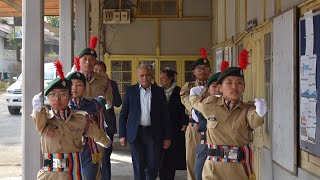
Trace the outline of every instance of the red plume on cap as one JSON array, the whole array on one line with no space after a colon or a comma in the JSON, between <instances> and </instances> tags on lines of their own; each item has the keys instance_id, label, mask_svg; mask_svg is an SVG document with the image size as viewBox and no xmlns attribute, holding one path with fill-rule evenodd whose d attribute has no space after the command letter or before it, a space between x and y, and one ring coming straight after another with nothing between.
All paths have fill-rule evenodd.
<instances>
[{"instance_id":1,"label":"red plume on cap","mask_svg":"<svg viewBox=\"0 0 320 180\"><path fill-rule=\"evenodd\" d=\"M90 49L95 49L97 44L98 39L97 36L92 36L90 40L90 46L89 44Z\"/></svg>"},{"instance_id":2,"label":"red plume on cap","mask_svg":"<svg viewBox=\"0 0 320 180\"><path fill-rule=\"evenodd\" d=\"M74 64L77 71L80 71L80 60L79 56L76 56L74 60Z\"/></svg>"},{"instance_id":3,"label":"red plume on cap","mask_svg":"<svg viewBox=\"0 0 320 180\"><path fill-rule=\"evenodd\" d=\"M226 70L229 66L229 62L227 60L223 60L221 63L220 72L222 72Z\"/></svg>"},{"instance_id":4,"label":"red plume on cap","mask_svg":"<svg viewBox=\"0 0 320 180\"><path fill-rule=\"evenodd\" d=\"M207 59L207 54L205 48L200 48L200 53L202 57L202 59Z\"/></svg>"},{"instance_id":5,"label":"red plume on cap","mask_svg":"<svg viewBox=\"0 0 320 180\"><path fill-rule=\"evenodd\" d=\"M250 63L249 60L249 53L246 49L242 49L244 50L241 50L239 57L238 65L240 69L245 70Z\"/></svg>"},{"instance_id":6,"label":"red plume on cap","mask_svg":"<svg viewBox=\"0 0 320 180\"><path fill-rule=\"evenodd\" d=\"M58 60L54 63L55 65L56 71L62 81L63 80L65 79L64 75L63 68L62 64L60 60Z\"/></svg>"}]
</instances>

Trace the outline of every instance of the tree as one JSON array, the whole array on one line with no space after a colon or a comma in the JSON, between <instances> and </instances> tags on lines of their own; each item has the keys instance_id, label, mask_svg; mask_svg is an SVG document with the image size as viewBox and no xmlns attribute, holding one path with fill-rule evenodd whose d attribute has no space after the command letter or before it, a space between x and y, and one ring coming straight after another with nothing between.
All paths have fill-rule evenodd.
<instances>
[{"instance_id":1,"label":"tree","mask_svg":"<svg viewBox=\"0 0 320 180\"><path fill-rule=\"evenodd\" d=\"M45 17L47 22L52 26L58 28L59 28L59 16L47 16Z\"/></svg>"}]
</instances>

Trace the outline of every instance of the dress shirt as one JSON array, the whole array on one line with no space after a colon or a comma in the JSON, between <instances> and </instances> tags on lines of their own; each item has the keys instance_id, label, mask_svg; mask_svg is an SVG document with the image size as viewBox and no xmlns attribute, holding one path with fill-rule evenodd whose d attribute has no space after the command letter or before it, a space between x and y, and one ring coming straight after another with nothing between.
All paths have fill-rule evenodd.
<instances>
[{"instance_id":1,"label":"dress shirt","mask_svg":"<svg viewBox=\"0 0 320 180\"><path fill-rule=\"evenodd\" d=\"M140 85L139 84L140 94L140 100L141 116L140 120L139 125L144 126L151 126L151 119L150 115L151 109L151 85L146 89L145 89Z\"/></svg>"}]
</instances>

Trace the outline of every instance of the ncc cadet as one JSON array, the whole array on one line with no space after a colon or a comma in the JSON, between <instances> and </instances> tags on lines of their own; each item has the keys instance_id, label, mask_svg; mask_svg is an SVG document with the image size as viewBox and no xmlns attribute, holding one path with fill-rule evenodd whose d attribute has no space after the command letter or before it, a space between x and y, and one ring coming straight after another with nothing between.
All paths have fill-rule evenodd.
<instances>
[{"instance_id":1,"label":"ncc cadet","mask_svg":"<svg viewBox=\"0 0 320 180\"><path fill-rule=\"evenodd\" d=\"M188 180L195 180L194 163L195 165L196 149L197 146L200 142L200 133L198 133L196 129L197 125L195 121L191 118L192 107L189 101L189 96L190 90L192 87L201 86L207 87L207 83L208 77L209 77L211 72L209 60L207 58L206 52L204 48L201 48L200 51L202 58L200 58L196 61L194 62L193 69L193 73L196 77L196 81L191 82L187 82L182 88L180 93L182 104L185 106L187 115L190 117L189 121L189 125L187 126L185 135L186 143L186 154L187 174Z\"/></svg>"},{"instance_id":2,"label":"ncc cadet","mask_svg":"<svg viewBox=\"0 0 320 180\"><path fill-rule=\"evenodd\" d=\"M105 111L105 99L101 96L95 99L86 99L82 97L85 90L86 84L86 78L82 73L78 72L73 72L68 75L66 79L72 81L72 87L71 89L72 97L69 103L70 108L76 110L81 110L85 111L92 116L94 123L98 125L99 129L104 131L105 129L104 125L106 109ZM100 152L98 146L94 140L88 137L84 137L84 145L83 150L81 153L81 164L83 172L87 179L93 179L91 180L97 179L97 175L100 170L98 162L102 160L103 152ZM80 67L77 64L76 67Z\"/></svg>"},{"instance_id":3,"label":"ncc cadet","mask_svg":"<svg viewBox=\"0 0 320 180\"><path fill-rule=\"evenodd\" d=\"M111 142L108 136L94 124L90 122L87 112L81 111L72 111L68 106L71 94L71 83L69 80L65 79L60 61L55 63L59 77L50 82L45 90L45 94L48 98L52 110L49 111L43 106L41 94L35 95L32 102L33 110L32 117L36 125L36 129L40 135L41 143L41 148L43 155L43 164L41 169L38 173L37 179L42 179L80 180L85 179L82 173L80 158L79 154L83 147L82 140L82 136L90 137L92 138L103 147L109 147Z\"/></svg>"},{"instance_id":4,"label":"ncc cadet","mask_svg":"<svg viewBox=\"0 0 320 180\"><path fill-rule=\"evenodd\" d=\"M203 168L203 174L202 179L209 180L249 180L255 180L255 174L253 170L253 153L250 144L252 141L252 130L263 124L263 117L266 112L266 102L263 100L255 99L255 104L246 103L241 100L245 87L243 70L248 66L248 51L244 50L240 52L239 63L239 67L230 67L221 73L217 82L219 85L220 92L222 93L222 97L209 96L203 99L199 95L203 88L201 87L192 88L190 94L190 102L193 108L202 113L207 120L207 132L208 150L207 159Z\"/></svg>"},{"instance_id":5,"label":"ncc cadet","mask_svg":"<svg viewBox=\"0 0 320 180\"><path fill-rule=\"evenodd\" d=\"M120 107L122 103L121 95L120 95L117 83L114 81L110 79L111 87L112 87L113 101L112 107L106 110L106 120L108 128L108 135L113 142L114 133L115 135L117 132L116 116L115 112L114 107ZM112 152L113 147L112 146L108 148L105 148L104 150L102 162L102 167L106 167L102 173L102 180L110 180L111 178L111 159L110 159ZM106 66L104 62L102 61L98 61L94 68L94 72L100 73L104 75L108 75L106 73Z\"/></svg>"},{"instance_id":6,"label":"ncc cadet","mask_svg":"<svg viewBox=\"0 0 320 180\"><path fill-rule=\"evenodd\" d=\"M106 101L106 109L108 109L112 107L113 101L113 96L112 87L109 79L107 75L107 74L102 75L102 74L94 72L94 68L98 61L97 60L97 55L95 49L98 40L96 36L94 36L90 39L90 43L89 47L84 48L78 55L79 56L80 72L84 74L86 78L87 82L86 83L86 89L83 95L84 98L89 99L94 99L100 96L104 97ZM102 165L102 176L106 176L103 172L107 172L107 168L109 168ZM101 153L105 150L99 146L98 147ZM98 171L98 177L100 177L100 173ZM105 126L107 127L108 122L106 122ZM103 162L99 161L99 165Z\"/></svg>"},{"instance_id":7,"label":"ncc cadet","mask_svg":"<svg viewBox=\"0 0 320 180\"><path fill-rule=\"evenodd\" d=\"M99 74L94 72L94 66L96 65L97 61L97 55L95 49L98 40L96 36L93 36L90 40L90 46L83 49L78 55L80 59L79 61L80 63L80 72L84 74L86 78L87 81L86 86L86 90L83 96L85 98L89 99L93 99L99 96L103 96L104 97L106 101L108 106L112 107L112 98L113 100L112 89L108 76Z\"/></svg>"},{"instance_id":8,"label":"ncc cadet","mask_svg":"<svg viewBox=\"0 0 320 180\"><path fill-rule=\"evenodd\" d=\"M195 164L195 172L196 180L201 180L202 178L202 173L204 164L207 157L207 153L208 147L207 149L206 129L207 121L200 112L194 109L192 109L192 118L196 121L198 122L198 127L197 131L201 134L200 143L197 147L196 157ZM207 91L201 96L206 96L209 92L209 95L214 96L221 96L219 91L218 89L217 80L220 74L220 72L218 72L209 77L208 82L208 87Z\"/></svg>"}]
</instances>

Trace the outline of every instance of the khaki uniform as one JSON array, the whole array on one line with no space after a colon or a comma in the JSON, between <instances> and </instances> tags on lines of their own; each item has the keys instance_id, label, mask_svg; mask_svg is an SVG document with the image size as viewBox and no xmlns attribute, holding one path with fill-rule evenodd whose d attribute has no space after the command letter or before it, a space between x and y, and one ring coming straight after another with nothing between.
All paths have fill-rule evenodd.
<instances>
[{"instance_id":1,"label":"khaki uniform","mask_svg":"<svg viewBox=\"0 0 320 180\"><path fill-rule=\"evenodd\" d=\"M113 104L113 96L111 84L110 80L108 78L107 74L98 73L94 72L91 81L86 83L86 89L83 95L83 98L90 99L94 99L98 97L99 96L103 96L105 99L107 104L110 106ZM97 176L97 180L101 178L101 172L102 171L98 170ZM98 145L99 152L104 152L104 148ZM97 163L99 163L99 166L101 166L101 160Z\"/></svg>"},{"instance_id":2,"label":"khaki uniform","mask_svg":"<svg viewBox=\"0 0 320 180\"><path fill-rule=\"evenodd\" d=\"M82 135L84 134L87 136L93 138L97 142L108 148L111 142L108 136L102 131L94 124L90 123L85 116L86 112L82 111L75 111L71 110L69 117L66 121L62 121L54 116L52 111L48 112L44 107L40 112L33 111L32 115L31 115L36 125L36 129L40 135L42 153L46 154L47 153L51 154L58 153L79 153L82 149ZM63 172L48 172L41 169L38 173L37 179L61 179L65 180L70 179L70 172L65 171ZM73 163L73 172L77 171L80 172L80 164ZM73 179L78 179L78 177L73 176Z\"/></svg>"},{"instance_id":3,"label":"khaki uniform","mask_svg":"<svg viewBox=\"0 0 320 180\"><path fill-rule=\"evenodd\" d=\"M111 83L107 77L108 76L103 75L99 73L93 73L93 77L92 77L91 81L86 83L86 89L83 95L84 98L89 99L93 99L99 97L97 96L102 96L105 98L106 102L108 105L112 105L113 96L112 91Z\"/></svg>"},{"instance_id":4,"label":"khaki uniform","mask_svg":"<svg viewBox=\"0 0 320 180\"><path fill-rule=\"evenodd\" d=\"M247 104L240 101L233 111L229 112L226 106L222 97L210 96L200 101L201 97L199 96L190 96L190 100L192 107L201 112L207 120L207 140L209 144L219 145L236 146L243 146L250 143L251 137L251 130L263 124L263 119L256 113L254 105L247 110ZM218 162L214 161L206 160L203 170L202 178L209 180L247 180L248 177L241 162L236 163L224 162Z\"/></svg>"},{"instance_id":5,"label":"khaki uniform","mask_svg":"<svg viewBox=\"0 0 320 180\"><path fill-rule=\"evenodd\" d=\"M197 132L197 127L193 127L189 125L186 129L185 137L186 143L186 158L187 172L187 176L188 180L195 180L195 173L194 169L196 154L197 146L200 142L200 140L201 136L199 132ZM187 115L190 116L191 114L192 107L189 101L189 96L190 92L190 88L198 86L198 84L195 80L194 82L187 82L181 89L182 94L181 97L182 104L185 106Z\"/></svg>"}]
</instances>

